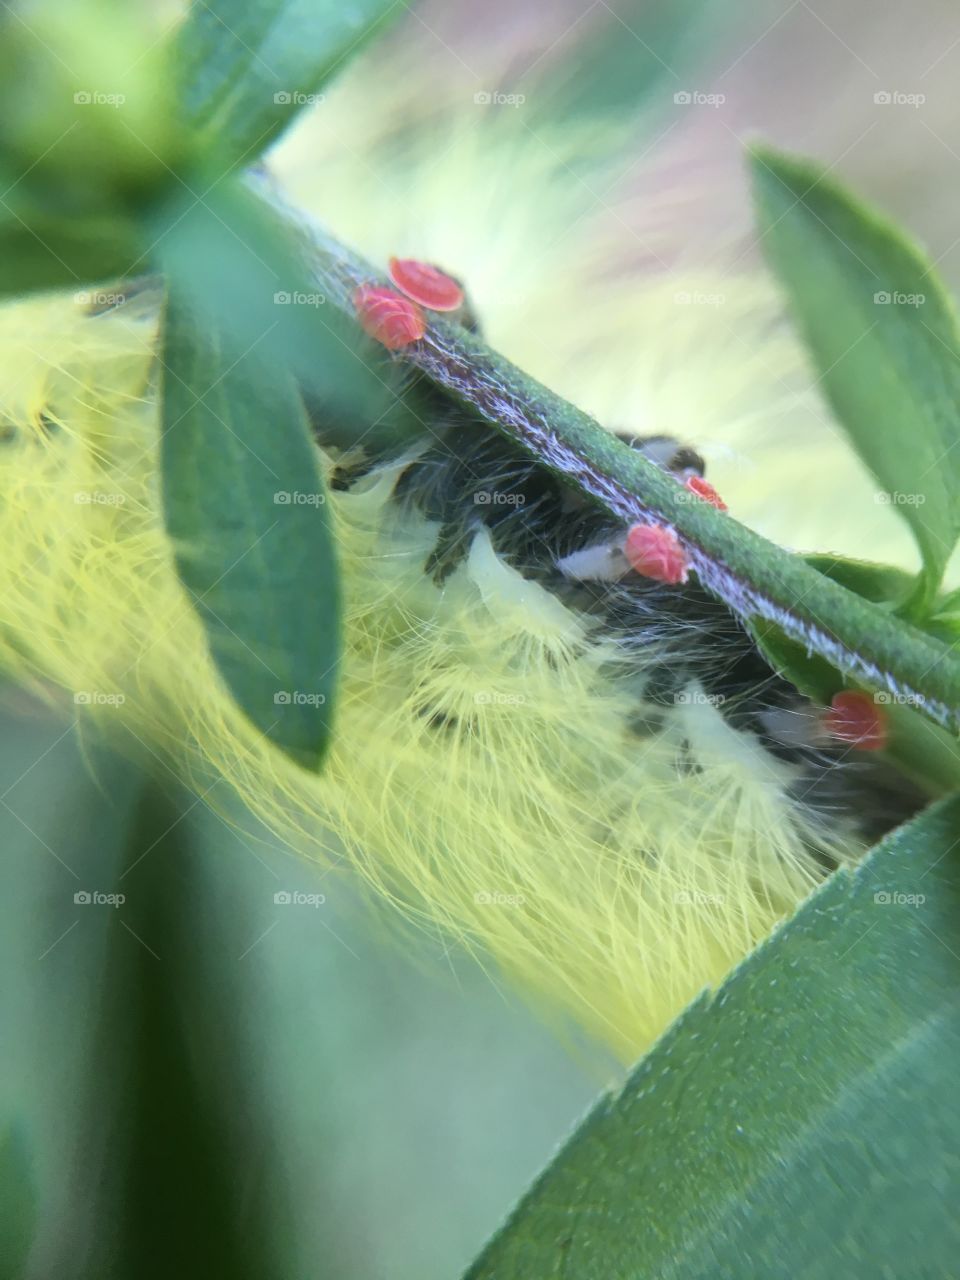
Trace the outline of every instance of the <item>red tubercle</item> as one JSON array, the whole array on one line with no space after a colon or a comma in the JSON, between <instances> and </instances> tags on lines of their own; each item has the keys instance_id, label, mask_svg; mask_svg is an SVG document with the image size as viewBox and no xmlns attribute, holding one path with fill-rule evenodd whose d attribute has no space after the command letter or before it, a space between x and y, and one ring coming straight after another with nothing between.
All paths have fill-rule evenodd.
<instances>
[{"instance_id":1,"label":"red tubercle","mask_svg":"<svg viewBox=\"0 0 960 1280\"><path fill-rule=\"evenodd\" d=\"M417 304L389 287L370 284L358 287L353 293L353 302L362 327L366 333L390 350L400 349L420 339L426 331L426 321Z\"/></svg>"},{"instance_id":2,"label":"red tubercle","mask_svg":"<svg viewBox=\"0 0 960 1280\"><path fill-rule=\"evenodd\" d=\"M660 526L636 524L628 532L624 548L624 554L632 569L643 576L671 585L686 582L689 570L687 557L675 533L671 530Z\"/></svg>"},{"instance_id":3,"label":"red tubercle","mask_svg":"<svg viewBox=\"0 0 960 1280\"><path fill-rule=\"evenodd\" d=\"M843 691L833 697L830 708L824 713L822 722L827 732L834 738L860 750L873 751L885 749L889 736L888 719L883 709L870 694L858 691Z\"/></svg>"},{"instance_id":4,"label":"red tubercle","mask_svg":"<svg viewBox=\"0 0 960 1280\"><path fill-rule=\"evenodd\" d=\"M441 312L454 311L461 307L464 301L464 291L457 281L434 266L415 259L400 259L392 256L389 261L390 276L399 289L415 302L429 309Z\"/></svg>"},{"instance_id":5,"label":"red tubercle","mask_svg":"<svg viewBox=\"0 0 960 1280\"><path fill-rule=\"evenodd\" d=\"M696 496L709 503L720 511L727 511L728 507L712 484L701 476L697 475L690 475L685 481L685 487Z\"/></svg>"}]
</instances>

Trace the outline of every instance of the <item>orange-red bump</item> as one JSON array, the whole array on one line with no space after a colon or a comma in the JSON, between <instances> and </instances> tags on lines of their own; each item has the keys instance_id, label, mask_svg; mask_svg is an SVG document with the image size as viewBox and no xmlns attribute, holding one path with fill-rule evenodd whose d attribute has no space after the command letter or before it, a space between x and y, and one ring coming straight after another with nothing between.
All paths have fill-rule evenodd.
<instances>
[{"instance_id":1,"label":"orange-red bump","mask_svg":"<svg viewBox=\"0 0 960 1280\"><path fill-rule=\"evenodd\" d=\"M686 583L689 569L688 561L676 535L673 531L659 526L638 524L631 527L627 535L624 553L632 569L644 576L668 584Z\"/></svg>"},{"instance_id":2,"label":"orange-red bump","mask_svg":"<svg viewBox=\"0 0 960 1280\"><path fill-rule=\"evenodd\" d=\"M844 691L835 695L823 717L824 727L831 736L861 750L882 750L887 744L889 734L887 717L881 706L877 704L871 695L857 691Z\"/></svg>"},{"instance_id":3,"label":"orange-red bump","mask_svg":"<svg viewBox=\"0 0 960 1280\"><path fill-rule=\"evenodd\" d=\"M364 285L357 288L353 295L353 301L362 327L367 334L391 350L401 349L422 337L426 329L424 316L415 302L386 286Z\"/></svg>"},{"instance_id":4,"label":"orange-red bump","mask_svg":"<svg viewBox=\"0 0 960 1280\"><path fill-rule=\"evenodd\" d=\"M696 496L709 503L719 510L724 511L728 510L727 504L722 499L713 485L701 476L691 475L685 481L685 487Z\"/></svg>"},{"instance_id":5,"label":"orange-red bump","mask_svg":"<svg viewBox=\"0 0 960 1280\"><path fill-rule=\"evenodd\" d=\"M429 309L442 312L457 310L464 302L464 293L457 281L433 266L415 259L399 259L392 256L389 261L389 272L396 286L412 300Z\"/></svg>"}]
</instances>

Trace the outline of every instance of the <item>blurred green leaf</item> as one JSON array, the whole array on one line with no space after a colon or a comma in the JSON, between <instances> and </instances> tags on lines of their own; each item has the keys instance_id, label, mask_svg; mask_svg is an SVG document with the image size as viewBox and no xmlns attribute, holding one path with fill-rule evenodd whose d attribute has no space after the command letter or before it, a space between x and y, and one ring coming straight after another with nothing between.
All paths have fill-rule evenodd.
<instances>
[{"instance_id":1,"label":"blurred green leaf","mask_svg":"<svg viewBox=\"0 0 960 1280\"><path fill-rule=\"evenodd\" d=\"M180 577L204 622L212 655L233 695L254 725L305 767L317 767L328 742L338 653L340 612L337 572L318 454L310 438L300 395L287 369L265 360L255 346L238 357L228 353L222 332L207 316L201 321L174 287L169 293L164 324L161 461L164 510Z\"/></svg>"},{"instance_id":2,"label":"blurred green leaf","mask_svg":"<svg viewBox=\"0 0 960 1280\"><path fill-rule=\"evenodd\" d=\"M11 4L0 7L0 165L9 173L13 187L4 191L4 203L30 189L47 194L49 210L76 217L85 212L109 213L134 205L168 183L188 141L177 124L166 49L150 7L117 0L45 0L40 4Z\"/></svg>"},{"instance_id":3,"label":"blurred green leaf","mask_svg":"<svg viewBox=\"0 0 960 1280\"><path fill-rule=\"evenodd\" d=\"M938 603L938 611L944 614L951 614L960 611L960 589L949 592Z\"/></svg>"},{"instance_id":4,"label":"blurred green leaf","mask_svg":"<svg viewBox=\"0 0 960 1280\"><path fill-rule=\"evenodd\" d=\"M50 1L39 6L8 5L0 13L0 295L83 286L141 271L143 245L136 217L174 183L174 170L181 165L188 143L173 124L166 63L141 6L124 5L116 0Z\"/></svg>"},{"instance_id":5,"label":"blurred green leaf","mask_svg":"<svg viewBox=\"0 0 960 1280\"><path fill-rule=\"evenodd\" d=\"M192 127L203 132L214 147L231 161L251 163L304 108L318 100L318 90L378 28L390 11L401 10L394 0L356 0L347 6L331 0L212 0L208 3L195 2L177 36L174 55L180 74L184 115Z\"/></svg>"},{"instance_id":6,"label":"blurred green leaf","mask_svg":"<svg viewBox=\"0 0 960 1280\"><path fill-rule=\"evenodd\" d=\"M32 1186L32 1175L25 1142L19 1130L12 1125L0 1134L0 1277L11 1280L24 1274L26 1261L30 1250L36 1215L35 1199Z\"/></svg>"},{"instance_id":7,"label":"blurred green leaf","mask_svg":"<svg viewBox=\"0 0 960 1280\"><path fill-rule=\"evenodd\" d=\"M909 522L922 553L925 569L914 604L919 613L929 607L960 531L960 337L953 308L929 261L904 236L812 165L758 145L751 156L762 244L784 286L827 396L856 449L891 499L891 506Z\"/></svg>"},{"instance_id":8,"label":"blurred green leaf","mask_svg":"<svg viewBox=\"0 0 960 1280\"><path fill-rule=\"evenodd\" d=\"M220 991L208 987L202 963L203 919L198 907L198 849L193 846L187 816L197 802L185 791L166 796L156 784L147 782L131 832L121 885L128 899L115 914L105 984L107 996L91 1106L118 1118L109 1152L114 1203L102 1230L103 1274L147 1280L229 1278L233 1280L280 1280L284 1273L277 1259L278 1246L291 1227L275 1185L282 1164L263 1160L271 1151L255 1115L237 1115L225 1098L245 1100L245 1090L237 1084L245 1065L238 1057L238 1009L224 1005ZM224 1077L211 1076L216 1062Z\"/></svg>"},{"instance_id":9,"label":"blurred green leaf","mask_svg":"<svg viewBox=\"0 0 960 1280\"><path fill-rule=\"evenodd\" d=\"M291 370L306 395L332 413L345 415L349 420L373 424L397 410L397 368L355 322L330 303L310 273L306 246L273 207L235 178L215 182L196 174L190 190L166 203L148 223L154 264L189 302L200 323L208 323L222 335L226 351L239 358L253 346L265 363L281 365Z\"/></svg>"},{"instance_id":10,"label":"blurred green leaf","mask_svg":"<svg viewBox=\"0 0 960 1280\"><path fill-rule=\"evenodd\" d=\"M0 294L9 296L52 289L74 289L111 279L119 279L132 272L140 258L140 248L135 228L125 220L102 218L73 222L48 217L34 210L22 219L4 214L0 219Z\"/></svg>"},{"instance_id":11,"label":"blurred green leaf","mask_svg":"<svg viewBox=\"0 0 960 1280\"><path fill-rule=\"evenodd\" d=\"M545 77L537 64L529 102L522 105L533 122L555 123L558 117L576 122L596 113L617 116L636 111L653 99L665 110L680 112L689 108L692 94L691 66L707 47L716 58L718 42L730 38L730 14L713 0L614 0L589 13L589 26L576 24L568 55L563 42L558 42L558 59Z\"/></svg>"},{"instance_id":12,"label":"blurred green leaf","mask_svg":"<svg viewBox=\"0 0 960 1280\"><path fill-rule=\"evenodd\" d=\"M585 1280L636 1277L760 1280L874 1280L878 1276L950 1276L960 1245L960 1219L953 1210L960 1192L960 1110L956 1106L956 1065L960 1055L960 878L957 865L960 798L937 805L883 841L855 871L839 871L773 938L752 954L716 993L698 999L637 1067L620 1095L603 1098L468 1273L469 1280L524 1280L531 1276Z\"/></svg>"},{"instance_id":13,"label":"blurred green leaf","mask_svg":"<svg viewBox=\"0 0 960 1280\"><path fill-rule=\"evenodd\" d=\"M829 553L814 553L803 556L806 562L831 579L862 597L875 603L897 604L908 598L915 586L915 576L896 567L875 562L840 557Z\"/></svg>"}]
</instances>

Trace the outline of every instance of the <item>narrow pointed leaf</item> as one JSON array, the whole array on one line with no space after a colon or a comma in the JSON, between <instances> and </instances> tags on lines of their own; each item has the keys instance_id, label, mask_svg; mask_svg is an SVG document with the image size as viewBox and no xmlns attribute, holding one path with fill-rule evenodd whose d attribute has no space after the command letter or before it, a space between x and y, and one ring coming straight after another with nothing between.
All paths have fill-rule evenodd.
<instances>
[{"instance_id":1,"label":"narrow pointed leaf","mask_svg":"<svg viewBox=\"0 0 960 1280\"><path fill-rule=\"evenodd\" d=\"M300 395L285 367L263 361L255 348L235 357L208 315L202 323L174 290L169 297L164 327L161 460L164 510L180 577L205 625L212 655L231 692L254 725L305 766L317 767L327 743L339 640L339 600L335 560L317 451L310 439Z\"/></svg>"},{"instance_id":2,"label":"narrow pointed leaf","mask_svg":"<svg viewBox=\"0 0 960 1280\"><path fill-rule=\"evenodd\" d=\"M356 52L392 9L400 10L391 0L358 0L348 5L327 0L196 0L177 36L177 61L180 71L183 112L189 124L205 133L220 151L232 159L250 163L303 108L318 102L320 86Z\"/></svg>"},{"instance_id":3,"label":"narrow pointed leaf","mask_svg":"<svg viewBox=\"0 0 960 1280\"><path fill-rule=\"evenodd\" d=\"M960 1242L960 1219L953 1210L960 1194L960 1110L956 1105L956 1064L960 1055L960 798L940 803L881 843L857 871L837 873L772 940L753 953L715 995L698 999L635 1070L621 1094L603 1098L468 1273L468 1280L520 1280L530 1276L584 1280L655 1276L659 1280L789 1280L871 1280L878 1275L952 1275Z\"/></svg>"},{"instance_id":4,"label":"narrow pointed leaf","mask_svg":"<svg viewBox=\"0 0 960 1280\"><path fill-rule=\"evenodd\" d=\"M954 309L930 262L904 235L812 165L761 146L751 154L762 247L780 278L827 397L853 445L878 481L878 496L909 522L924 560L923 583L915 603L920 613L931 602L960 531L960 338Z\"/></svg>"}]
</instances>

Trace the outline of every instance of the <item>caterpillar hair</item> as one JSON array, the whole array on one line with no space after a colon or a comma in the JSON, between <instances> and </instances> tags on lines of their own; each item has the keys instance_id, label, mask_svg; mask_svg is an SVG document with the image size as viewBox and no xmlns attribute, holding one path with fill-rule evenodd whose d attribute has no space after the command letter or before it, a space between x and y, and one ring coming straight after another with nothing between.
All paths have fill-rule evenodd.
<instances>
[{"instance_id":1,"label":"caterpillar hair","mask_svg":"<svg viewBox=\"0 0 960 1280\"><path fill-rule=\"evenodd\" d=\"M343 651L332 745L320 777L295 765L256 731L235 705L212 663L201 623L177 576L158 491L158 300L147 287L102 311L55 294L0 306L1 663L21 685L65 705L81 726L124 726L215 806L241 805L298 853L330 867L344 861L375 896L488 958L541 1007L563 1013L631 1059L699 992L719 980L826 876L915 809L919 799L875 751L861 750L767 663L740 621L680 566L657 572L658 547L642 548L623 526L386 351L379 371L398 397L387 420L349 422L319 402L308 406L328 492L344 595ZM645 203L613 191L626 131L583 121L534 136L514 114L455 110L463 85L438 86L429 108L417 93L399 118L395 86L418 84L416 53L398 42L331 89L319 128L296 132L270 160L291 198L376 262L395 254L394 279L425 302L452 306L460 296L411 264L425 258L453 268L470 294L460 323L484 326L494 347L642 451L697 500L717 501L713 481L736 516L783 545L904 561L909 541L813 398L800 350L781 322L776 294L733 236L704 225L702 190L675 190L666 179L681 170L673 136L650 155L656 195ZM565 172L586 154L603 202ZM608 215L630 213L632 260ZM723 296L722 309L688 301Z\"/></svg>"}]
</instances>

